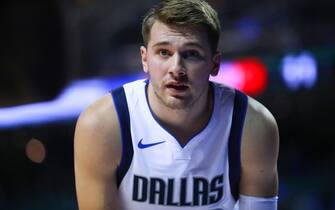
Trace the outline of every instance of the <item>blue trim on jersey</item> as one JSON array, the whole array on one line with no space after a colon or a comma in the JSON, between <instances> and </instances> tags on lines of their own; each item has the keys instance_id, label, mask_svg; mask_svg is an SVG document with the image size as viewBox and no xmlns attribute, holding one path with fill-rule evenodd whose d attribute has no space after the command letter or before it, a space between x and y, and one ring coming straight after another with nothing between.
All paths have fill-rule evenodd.
<instances>
[{"instance_id":1,"label":"blue trim on jersey","mask_svg":"<svg viewBox=\"0 0 335 210\"><path fill-rule=\"evenodd\" d=\"M228 154L229 156L229 176L231 192L235 200L238 200L239 194L239 185L241 173L241 142L243 127L247 109L248 99L246 95L239 91L235 90L234 108L233 112L231 130L229 138L229 142L228 146L229 150Z\"/></svg>"},{"instance_id":2,"label":"blue trim on jersey","mask_svg":"<svg viewBox=\"0 0 335 210\"><path fill-rule=\"evenodd\" d=\"M111 92L117 113L121 130L122 146L122 155L120 164L117 169L116 174L117 183L117 187L119 187L131 164L133 156L133 148L131 136L130 125L130 119L128 107L125 92L123 87L119 87Z\"/></svg>"}]
</instances>

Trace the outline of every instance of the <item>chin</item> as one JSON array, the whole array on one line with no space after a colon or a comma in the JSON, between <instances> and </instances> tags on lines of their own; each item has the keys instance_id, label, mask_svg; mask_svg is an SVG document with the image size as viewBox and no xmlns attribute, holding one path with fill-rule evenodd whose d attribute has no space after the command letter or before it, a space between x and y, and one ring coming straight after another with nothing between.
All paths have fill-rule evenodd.
<instances>
[{"instance_id":1,"label":"chin","mask_svg":"<svg viewBox=\"0 0 335 210\"><path fill-rule=\"evenodd\" d=\"M172 98L172 97L162 102L166 105L164 106L166 106L171 109L175 110L179 110L188 108L190 105L189 100L182 99L176 98Z\"/></svg>"}]
</instances>

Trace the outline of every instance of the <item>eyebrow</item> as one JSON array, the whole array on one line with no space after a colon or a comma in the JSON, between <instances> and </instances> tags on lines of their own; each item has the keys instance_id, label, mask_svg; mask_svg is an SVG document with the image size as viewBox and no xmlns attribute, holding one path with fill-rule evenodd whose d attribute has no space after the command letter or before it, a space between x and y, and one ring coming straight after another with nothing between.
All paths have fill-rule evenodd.
<instances>
[{"instance_id":1,"label":"eyebrow","mask_svg":"<svg viewBox=\"0 0 335 210\"><path fill-rule=\"evenodd\" d=\"M159 42L153 45L152 47L156 47L164 45L168 45L171 43L167 41L162 41L160 42Z\"/></svg>"},{"instance_id":2,"label":"eyebrow","mask_svg":"<svg viewBox=\"0 0 335 210\"><path fill-rule=\"evenodd\" d=\"M190 47L196 47L202 50L204 50L204 49L199 43L195 42L188 42L183 46ZM170 45L170 42L168 41L163 41L156 43L151 47L157 47L161 46Z\"/></svg>"}]
</instances>

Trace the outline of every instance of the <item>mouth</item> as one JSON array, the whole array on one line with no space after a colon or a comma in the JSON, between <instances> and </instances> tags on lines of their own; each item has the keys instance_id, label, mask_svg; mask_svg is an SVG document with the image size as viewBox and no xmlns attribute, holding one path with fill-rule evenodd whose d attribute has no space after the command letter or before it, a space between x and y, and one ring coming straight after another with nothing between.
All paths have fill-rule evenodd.
<instances>
[{"instance_id":1,"label":"mouth","mask_svg":"<svg viewBox=\"0 0 335 210\"><path fill-rule=\"evenodd\" d=\"M169 89L172 90L179 92L182 92L187 90L188 88L188 86L182 83L169 83L165 86Z\"/></svg>"}]
</instances>

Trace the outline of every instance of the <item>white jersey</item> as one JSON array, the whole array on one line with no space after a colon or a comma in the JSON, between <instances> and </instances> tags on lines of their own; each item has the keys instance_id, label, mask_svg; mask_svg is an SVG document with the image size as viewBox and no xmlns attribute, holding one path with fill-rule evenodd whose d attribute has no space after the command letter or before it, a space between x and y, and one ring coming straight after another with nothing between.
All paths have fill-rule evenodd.
<instances>
[{"instance_id":1,"label":"white jersey","mask_svg":"<svg viewBox=\"0 0 335 210\"><path fill-rule=\"evenodd\" d=\"M214 103L211 117L206 127L198 133L185 145L181 146L175 137L161 125L157 121L149 106L146 91L148 80L139 80L125 85L112 92L113 97L120 123L123 146L122 159L117 172L118 186L120 200L124 210L171 210L176 209L181 210L232 210L238 198L238 183L240 176L240 142L247 101L247 97L238 91L212 82L214 93Z\"/></svg>"}]
</instances>

